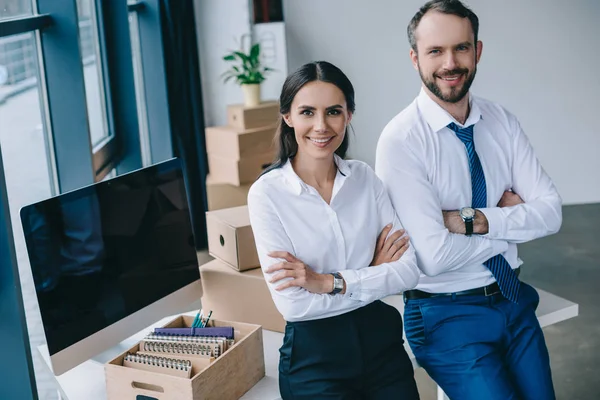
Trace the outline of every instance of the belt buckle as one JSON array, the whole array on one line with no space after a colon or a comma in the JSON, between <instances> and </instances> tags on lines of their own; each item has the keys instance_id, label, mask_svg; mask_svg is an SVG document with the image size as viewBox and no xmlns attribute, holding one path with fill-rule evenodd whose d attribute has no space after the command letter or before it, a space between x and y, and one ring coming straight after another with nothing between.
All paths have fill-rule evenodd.
<instances>
[{"instance_id":1,"label":"belt buckle","mask_svg":"<svg viewBox=\"0 0 600 400\"><path fill-rule=\"evenodd\" d=\"M487 297L500 293L499 289L492 292L488 293L488 289L490 285L484 287L484 293L485 297Z\"/></svg>"}]
</instances>

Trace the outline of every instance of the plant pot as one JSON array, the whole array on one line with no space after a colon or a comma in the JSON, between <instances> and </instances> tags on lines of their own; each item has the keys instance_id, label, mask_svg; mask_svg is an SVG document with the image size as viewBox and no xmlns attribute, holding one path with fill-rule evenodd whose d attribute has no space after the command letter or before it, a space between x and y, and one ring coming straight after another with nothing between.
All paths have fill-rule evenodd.
<instances>
[{"instance_id":1,"label":"plant pot","mask_svg":"<svg viewBox=\"0 0 600 400\"><path fill-rule=\"evenodd\" d=\"M260 84L241 84L244 95L244 103L246 107L253 107L258 106L261 102L261 97Z\"/></svg>"}]
</instances>

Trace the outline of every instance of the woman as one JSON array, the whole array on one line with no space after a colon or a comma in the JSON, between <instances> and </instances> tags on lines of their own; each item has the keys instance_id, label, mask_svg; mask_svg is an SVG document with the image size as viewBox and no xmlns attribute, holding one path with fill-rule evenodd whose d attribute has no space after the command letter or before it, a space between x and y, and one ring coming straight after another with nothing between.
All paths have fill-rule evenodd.
<instances>
[{"instance_id":1,"label":"woman","mask_svg":"<svg viewBox=\"0 0 600 400\"><path fill-rule=\"evenodd\" d=\"M343 160L349 143L347 129L355 107L353 86L341 70L328 62L314 62L303 66L285 80L280 98L280 121L277 140L279 147L278 159L251 187L248 197L250 219L262 268L276 306L287 322L283 346L280 350L279 383L282 399L418 399L412 366L403 346L402 320L399 311L378 299L416 287L419 276L414 252L405 236L385 189L370 167L363 162Z\"/></svg>"}]
</instances>

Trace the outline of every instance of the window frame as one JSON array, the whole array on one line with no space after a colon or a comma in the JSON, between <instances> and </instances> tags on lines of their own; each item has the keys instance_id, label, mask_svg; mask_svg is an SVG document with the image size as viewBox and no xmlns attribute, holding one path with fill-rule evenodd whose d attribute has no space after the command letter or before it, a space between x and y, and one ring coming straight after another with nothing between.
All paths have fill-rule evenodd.
<instances>
[{"instance_id":1,"label":"window frame","mask_svg":"<svg viewBox=\"0 0 600 400\"><path fill-rule=\"evenodd\" d=\"M160 0L146 0L144 1L128 1L128 11L137 13L141 58L142 72L147 120L149 159L151 164L166 160L173 157L174 152L173 147L169 109L163 40L161 25Z\"/></svg>"},{"instance_id":2,"label":"window frame","mask_svg":"<svg viewBox=\"0 0 600 400\"><path fill-rule=\"evenodd\" d=\"M124 2L92 0L97 24L99 53L103 55L97 64L102 71L107 127L110 136L93 149L91 142L86 102L85 84L79 37L77 6L76 1L32 0L32 14L0 20L0 37L33 32L37 41L35 50L38 56L40 96L43 100L40 105L45 134L48 136L48 161L51 174L51 185L54 193L64 193L100 181L116 169L119 175L142 167L139 125L136 100L131 41L122 39L130 35L128 16L130 11L138 14L143 84L144 88L151 164L173 157L173 152L167 95L159 0ZM0 303L7 305L3 310L3 323L0 329L11 341L8 345L13 362L0 365L0 375L12 378L0 389L1 397L34 399L38 397L15 252L12 225L10 218L4 171L0 154L0 276Z\"/></svg>"}]
</instances>

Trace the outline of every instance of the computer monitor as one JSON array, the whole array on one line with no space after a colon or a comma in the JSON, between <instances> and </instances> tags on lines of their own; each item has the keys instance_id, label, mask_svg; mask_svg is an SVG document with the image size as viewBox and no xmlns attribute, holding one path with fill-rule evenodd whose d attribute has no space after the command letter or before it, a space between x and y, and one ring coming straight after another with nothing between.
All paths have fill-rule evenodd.
<instances>
[{"instance_id":1,"label":"computer monitor","mask_svg":"<svg viewBox=\"0 0 600 400\"><path fill-rule=\"evenodd\" d=\"M179 160L173 159L51 198L22 208L20 215L53 370L58 375L110 348L161 318L186 310L186 306L198 301L202 294L197 256L184 180Z\"/></svg>"}]
</instances>

